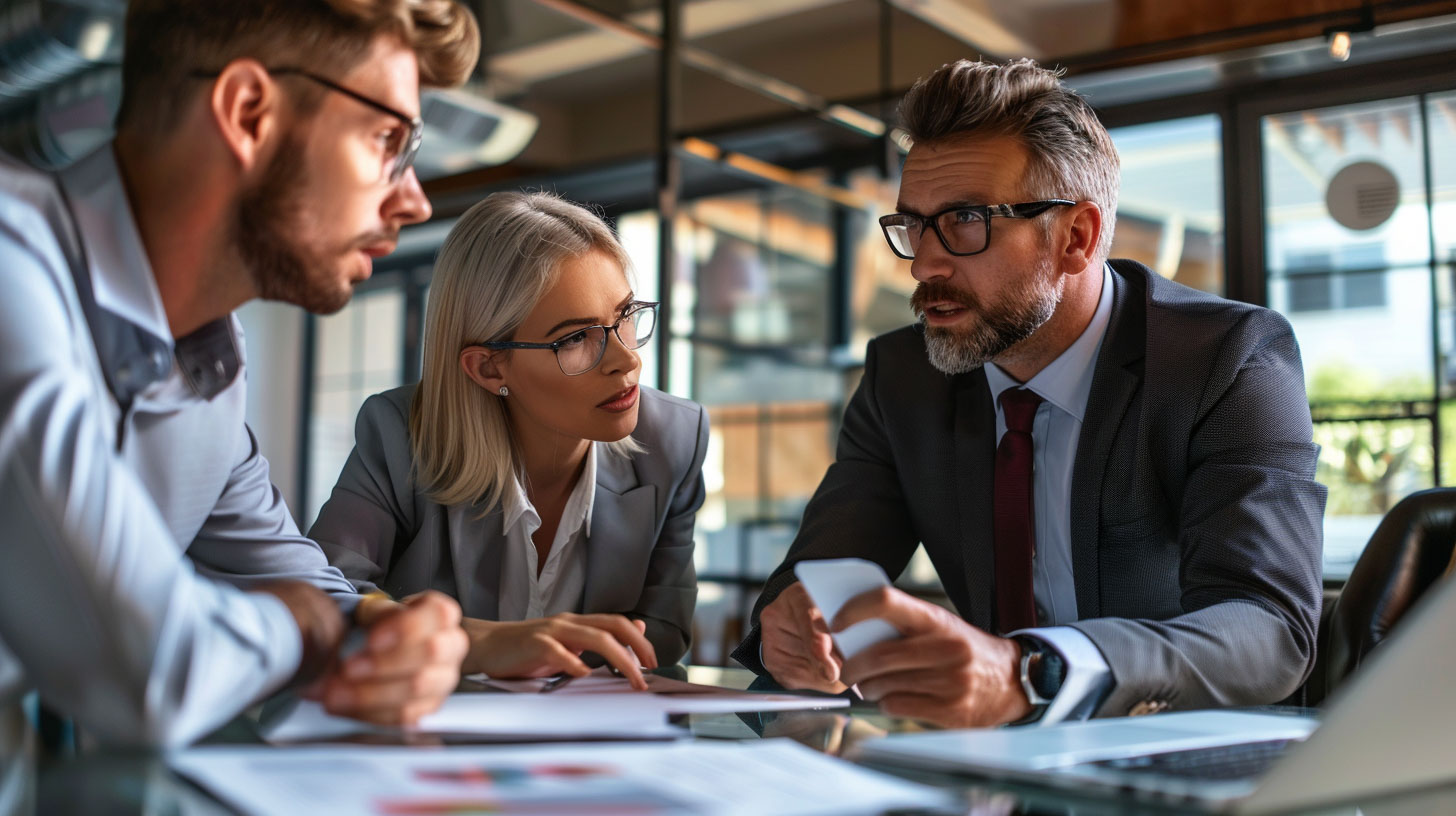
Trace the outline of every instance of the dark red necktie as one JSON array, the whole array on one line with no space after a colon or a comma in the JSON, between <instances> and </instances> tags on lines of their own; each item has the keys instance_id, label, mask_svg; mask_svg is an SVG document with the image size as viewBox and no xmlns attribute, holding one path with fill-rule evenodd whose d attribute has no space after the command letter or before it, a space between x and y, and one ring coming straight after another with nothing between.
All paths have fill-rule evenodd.
<instances>
[{"instance_id":1,"label":"dark red necktie","mask_svg":"<svg viewBox=\"0 0 1456 816\"><path fill-rule=\"evenodd\" d=\"M997 448L995 468L993 533L995 574L996 623L998 629L1002 634L1036 625L1032 572L1035 537L1033 509L1033 421L1042 398L1030 390L1018 388L1003 391L1000 400L1006 428Z\"/></svg>"}]
</instances>

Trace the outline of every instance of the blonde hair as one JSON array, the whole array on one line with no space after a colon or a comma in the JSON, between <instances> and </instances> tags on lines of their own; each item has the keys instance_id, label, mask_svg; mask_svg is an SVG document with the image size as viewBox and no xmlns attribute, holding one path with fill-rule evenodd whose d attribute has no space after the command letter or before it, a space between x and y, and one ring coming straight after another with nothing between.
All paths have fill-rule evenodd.
<instances>
[{"instance_id":1,"label":"blonde hair","mask_svg":"<svg viewBox=\"0 0 1456 816\"><path fill-rule=\"evenodd\" d=\"M555 281L563 263L597 249L612 258L630 276L631 260L609 227L590 211L548 193L503 192L491 195L468 209L451 230L438 253L432 278L424 333L422 378L412 402L409 423L416 477L434 501L447 506L483 502L482 513L494 507L520 466L504 401L469 379L458 364L461 351L469 345L509 339ZM608 444L608 451L625 456L642 450L630 437Z\"/></svg>"},{"instance_id":2,"label":"blonde hair","mask_svg":"<svg viewBox=\"0 0 1456 816\"><path fill-rule=\"evenodd\" d=\"M899 109L902 125L915 142L929 144L963 135L1008 136L1020 141L1030 155L1024 194L1037 198L1068 198L1095 202L1101 211L1102 229L1096 250L1100 259L1105 260L1111 249L1120 182L1119 159L1113 142L1087 100L1061 82L1061 72L1045 69L1032 60L1023 58L1000 64L962 60L945 65L915 83L902 101Z\"/></svg>"},{"instance_id":3,"label":"blonde hair","mask_svg":"<svg viewBox=\"0 0 1456 816\"><path fill-rule=\"evenodd\" d=\"M162 133L174 125L191 95L186 90L203 86L191 78L192 71L217 71L238 58L254 58L269 67L300 67L326 74L341 74L359 64L379 35L391 35L415 52L423 87L453 87L465 81L477 62L480 46L479 26L470 11L458 0L147 0L129 0L126 16L122 74L124 90L116 127L146 133Z\"/></svg>"}]
</instances>

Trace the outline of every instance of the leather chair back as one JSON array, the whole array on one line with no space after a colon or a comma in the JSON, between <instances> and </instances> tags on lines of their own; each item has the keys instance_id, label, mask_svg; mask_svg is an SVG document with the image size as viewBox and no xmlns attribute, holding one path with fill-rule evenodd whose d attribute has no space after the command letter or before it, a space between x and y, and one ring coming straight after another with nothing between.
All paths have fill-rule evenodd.
<instances>
[{"instance_id":1,"label":"leather chair back","mask_svg":"<svg viewBox=\"0 0 1456 816\"><path fill-rule=\"evenodd\" d=\"M1451 571L1456 543L1456 488L1436 488L1409 495L1388 512L1375 531L1338 598L1326 607L1321 622L1316 665L1306 689L1306 704L1317 705L1361 664L1430 586Z\"/></svg>"}]
</instances>

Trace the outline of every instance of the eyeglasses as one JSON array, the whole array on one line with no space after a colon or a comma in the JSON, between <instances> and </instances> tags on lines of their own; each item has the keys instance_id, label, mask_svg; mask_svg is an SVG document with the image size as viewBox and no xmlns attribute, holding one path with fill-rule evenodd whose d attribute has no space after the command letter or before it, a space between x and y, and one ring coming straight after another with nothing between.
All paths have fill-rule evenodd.
<instances>
[{"instance_id":1,"label":"eyeglasses","mask_svg":"<svg viewBox=\"0 0 1456 816\"><path fill-rule=\"evenodd\" d=\"M264 69L274 76L296 75L310 80L397 119L404 125L404 129L390 131L383 149L383 163L380 179L395 184L412 165L423 138L424 125L421 118L408 115L321 76L301 68L287 66ZM219 72L197 71L190 72L192 77L202 79L212 79L220 76Z\"/></svg>"},{"instance_id":2,"label":"eyeglasses","mask_svg":"<svg viewBox=\"0 0 1456 816\"><path fill-rule=\"evenodd\" d=\"M618 320L611 325L595 325L571 333L553 342L541 343L508 341L486 342L471 344L494 350L519 349L549 349L555 352L558 365L566 376L576 376L592 370L598 365L605 353L608 332L615 334L624 347L635 350L644 346L650 338L655 327L658 302L634 302L628 305ZM628 334L621 334L624 327Z\"/></svg>"},{"instance_id":3,"label":"eyeglasses","mask_svg":"<svg viewBox=\"0 0 1456 816\"><path fill-rule=\"evenodd\" d=\"M992 217L1027 219L1037 217L1053 207L1075 205L1073 200L1053 199L1026 203L965 206L952 207L930 216L922 216L910 213L896 213L883 216L878 220L892 251L900 258L911 259L915 258L927 226L931 228L951 255L960 256L974 255L985 251L989 245Z\"/></svg>"}]
</instances>

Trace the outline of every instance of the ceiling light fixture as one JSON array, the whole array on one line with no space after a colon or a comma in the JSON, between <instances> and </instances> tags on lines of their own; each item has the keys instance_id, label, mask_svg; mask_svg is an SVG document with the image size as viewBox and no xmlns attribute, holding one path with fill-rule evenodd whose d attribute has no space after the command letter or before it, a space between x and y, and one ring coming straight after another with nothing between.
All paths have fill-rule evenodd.
<instances>
[{"instance_id":1,"label":"ceiling light fixture","mask_svg":"<svg viewBox=\"0 0 1456 816\"><path fill-rule=\"evenodd\" d=\"M1343 25L1335 26L1325 29L1324 34L1328 42L1328 52L1331 59L1341 62L1347 61L1351 56L1353 44L1353 35L1357 33L1372 33L1375 27L1373 9L1369 4L1365 3L1360 8L1358 21L1352 25Z\"/></svg>"}]
</instances>

